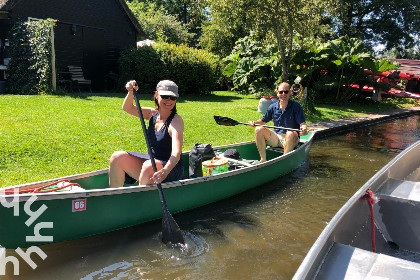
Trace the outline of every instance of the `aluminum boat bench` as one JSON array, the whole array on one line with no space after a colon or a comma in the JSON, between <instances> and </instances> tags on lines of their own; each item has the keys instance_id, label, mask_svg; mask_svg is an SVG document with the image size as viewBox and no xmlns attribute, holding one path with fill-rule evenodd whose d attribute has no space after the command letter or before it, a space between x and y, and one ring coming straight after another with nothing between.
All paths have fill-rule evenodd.
<instances>
[{"instance_id":1,"label":"aluminum boat bench","mask_svg":"<svg viewBox=\"0 0 420 280\"><path fill-rule=\"evenodd\" d=\"M419 279L420 264L386 255L371 252L361 249L337 243L333 243L331 248L324 260L316 279L330 280L349 279L394 279L417 280Z\"/></svg>"},{"instance_id":2,"label":"aluminum boat bench","mask_svg":"<svg viewBox=\"0 0 420 280\"><path fill-rule=\"evenodd\" d=\"M395 198L393 199L408 200L414 202L420 202L420 182L407 181L389 178L386 181L376 193L381 196L387 196Z\"/></svg>"}]
</instances>

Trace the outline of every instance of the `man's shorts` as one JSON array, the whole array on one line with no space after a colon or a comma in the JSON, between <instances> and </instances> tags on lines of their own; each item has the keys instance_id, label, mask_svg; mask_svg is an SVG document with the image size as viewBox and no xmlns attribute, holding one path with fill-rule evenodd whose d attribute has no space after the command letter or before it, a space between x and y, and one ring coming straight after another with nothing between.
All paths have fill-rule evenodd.
<instances>
[{"instance_id":1,"label":"man's shorts","mask_svg":"<svg viewBox=\"0 0 420 280\"><path fill-rule=\"evenodd\" d=\"M268 140L267 138L266 144L272 147L280 147L284 148L286 140L286 134L282 133L277 133L271 130L269 130L270 132L270 136ZM294 146L295 148L298 143L299 143L299 136Z\"/></svg>"}]
</instances>

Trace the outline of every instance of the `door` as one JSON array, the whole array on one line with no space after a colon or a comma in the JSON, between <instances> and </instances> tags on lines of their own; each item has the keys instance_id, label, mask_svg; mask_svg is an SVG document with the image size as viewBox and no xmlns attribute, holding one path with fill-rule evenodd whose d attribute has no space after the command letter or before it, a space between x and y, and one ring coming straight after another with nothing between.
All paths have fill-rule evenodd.
<instances>
[{"instance_id":1,"label":"door","mask_svg":"<svg viewBox=\"0 0 420 280\"><path fill-rule=\"evenodd\" d=\"M85 79L90 79L92 82L92 86L91 84L93 90L104 90L104 51L105 47L104 36L104 30L95 28L87 27L83 27L83 67Z\"/></svg>"}]
</instances>

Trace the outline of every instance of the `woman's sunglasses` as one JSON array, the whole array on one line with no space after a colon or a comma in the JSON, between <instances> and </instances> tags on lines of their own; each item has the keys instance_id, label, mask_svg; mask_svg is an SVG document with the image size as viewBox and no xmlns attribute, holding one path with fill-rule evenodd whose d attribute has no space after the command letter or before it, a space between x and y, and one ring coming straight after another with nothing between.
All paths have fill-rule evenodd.
<instances>
[{"instance_id":1,"label":"woman's sunglasses","mask_svg":"<svg viewBox=\"0 0 420 280\"><path fill-rule=\"evenodd\" d=\"M278 94L287 94L290 92L288 91L277 91Z\"/></svg>"},{"instance_id":2,"label":"woman's sunglasses","mask_svg":"<svg viewBox=\"0 0 420 280\"><path fill-rule=\"evenodd\" d=\"M176 101L177 99L177 97L172 96L168 96L164 95L162 96L161 97L161 98L166 100L169 99L173 101Z\"/></svg>"}]
</instances>

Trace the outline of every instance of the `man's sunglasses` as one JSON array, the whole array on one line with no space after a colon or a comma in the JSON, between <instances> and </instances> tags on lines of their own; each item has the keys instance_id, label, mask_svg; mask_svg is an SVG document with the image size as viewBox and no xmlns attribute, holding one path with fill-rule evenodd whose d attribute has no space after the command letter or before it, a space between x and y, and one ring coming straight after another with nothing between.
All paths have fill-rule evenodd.
<instances>
[{"instance_id":1,"label":"man's sunglasses","mask_svg":"<svg viewBox=\"0 0 420 280\"><path fill-rule=\"evenodd\" d=\"M290 92L288 91L277 91L278 94L287 94Z\"/></svg>"},{"instance_id":2,"label":"man's sunglasses","mask_svg":"<svg viewBox=\"0 0 420 280\"><path fill-rule=\"evenodd\" d=\"M177 97L172 96L168 96L164 95L162 96L161 97L161 98L166 100L169 99L173 101L176 101L177 99Z\"/></svg>"}]
</instances>

